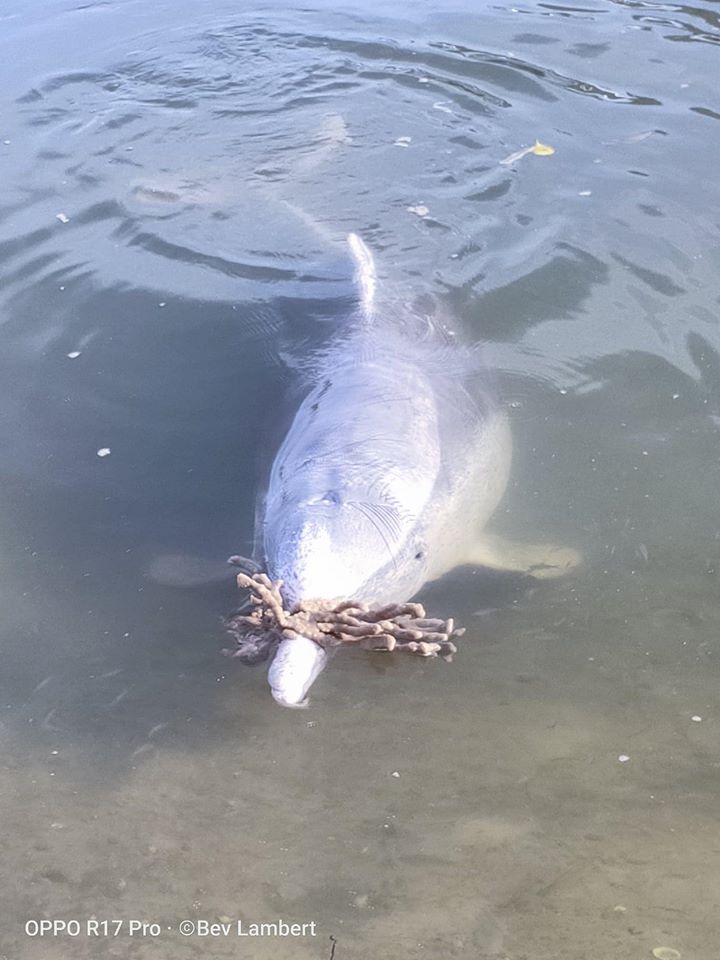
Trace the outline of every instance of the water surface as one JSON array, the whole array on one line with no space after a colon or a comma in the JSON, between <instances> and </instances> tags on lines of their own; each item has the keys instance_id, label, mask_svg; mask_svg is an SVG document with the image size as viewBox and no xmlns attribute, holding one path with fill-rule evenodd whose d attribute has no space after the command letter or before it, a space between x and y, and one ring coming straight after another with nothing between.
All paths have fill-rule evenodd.
<instances>
[{"instance_id":1,"label":"water surface","mask_svg":"<svg viewBox=\"0 0 720 960\"><path fill-rule=\"evenodd\" d=\"M697 960L718 956L718 512L720 399L717 5L638 2L448 4L266 4L7 0L1 16L0 231L0 565L2 569L2 949L7 957L216 957L369 958L638 959L665 945ZM282 711L268 695L263 672L222 659L219 617L236 602L231 581L180 591L148 577L154 557L181 552L215 561L251 549L254 497L289 410L296 367L331 335L355 296L343 236L359 231L376 252L385 288L401 301L429 293L441 299L465 336L484 343L514 428L513 480L493 526L510 537L561 542L583 551L584 563L574 576L546 585L466 568L424 591L426 606L470 627L453 665L342 652L317 683L310 711ZM94 917L158 921L162 934L145 938L28 938L26 919ZM265 920L316 921L316 938L253 941L179 935L180 920ZM502 163L538 138L556 152Z\"/></svg>"}]
</instances>

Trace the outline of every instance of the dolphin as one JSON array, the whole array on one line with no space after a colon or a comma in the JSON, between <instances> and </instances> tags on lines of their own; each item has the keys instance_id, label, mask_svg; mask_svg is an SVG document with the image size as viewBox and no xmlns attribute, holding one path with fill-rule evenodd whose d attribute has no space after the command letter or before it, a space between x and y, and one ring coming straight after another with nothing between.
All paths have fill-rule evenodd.
<instances>
[{"instance_id":1,"label":"dolphin","mask_svg":"<svg viewBox=\"0 0 720 960\"><path fill-rule=\"evenodd\" d=\"M316 361L310 390L302 401L272 464L267 490L259 510L264 565L272 580L281 580L284 599L289 607L301 601L354 599L371 605L408 601L426 583L465 562L548 577L564 572L578 561L573 550L536 545L510 545L483 532L505 491L510 471L512 443L508 421L495 396L476 349L462 345L436 321L377 301L377 276L373 255L358 235L347 237L359 290L358 307L330 347ZM305 706L308 690L326 664L329 655L310 639L295 634L282 640L267 673L273 697L284 706Z\"/></svg>"}]
</instances>

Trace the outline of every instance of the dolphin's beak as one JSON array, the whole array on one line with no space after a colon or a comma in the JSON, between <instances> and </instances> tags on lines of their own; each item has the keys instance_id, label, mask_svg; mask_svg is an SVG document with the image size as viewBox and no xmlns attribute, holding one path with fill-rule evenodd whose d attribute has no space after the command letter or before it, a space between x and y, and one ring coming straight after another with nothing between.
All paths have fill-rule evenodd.
<instances>
[{"instance_id":1,"label":"dolphin's beak","mask_svg":"<svg viewBox=\"0 0 720 960\"><path fill-rule=\"evenodd\" d=\"M295 633L281 641L268 672L268 679L274 699L283 706L294 708L303 708L308 706L309 702L306 695L315 680L324 668L328 660L328 654L324 649L303 635Z\"/></svg>"}]
</instances>

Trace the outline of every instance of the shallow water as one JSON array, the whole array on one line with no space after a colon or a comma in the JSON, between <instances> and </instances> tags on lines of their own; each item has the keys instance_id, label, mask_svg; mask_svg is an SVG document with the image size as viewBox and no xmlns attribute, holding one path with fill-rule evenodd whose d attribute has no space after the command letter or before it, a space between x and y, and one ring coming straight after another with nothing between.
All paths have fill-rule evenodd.
<instances>
[{"instance_id":1,"label":"shallow water","mask_svg":"<svg viewBox=\"0 0 720 960\"><path fill-rule=\"evenodd\" d=\"M478 6L467 2L338 6L170 2L7 2L3 5L0 238L0 514L2 586L2 956L327 958L508 958L648 957L660 945L701 960L717 957L719 529L720 338L718 334L717 6L641 2ZM216 560L251 549L254 493L281 429L295 365L327 338L352 302L351 268L341 238L358 230L376 252L386 290L408 300L428 292L441 296L473 340L486 340L516 437L513 480L493 527L515 538L558 541L582 550L585 563L571 578L541 585L465 567L422 594L433 614L453 614L470 628L453 665L342 652L317 683L310 711L283 711L270 698L262 671L222 659L219 619L236 601L231 582L178 591L147 576L155 557L180 552ZM296 939L180 936L180 920L270 920L317 922L316 935ZM117 937L26 936L27 919L126 920ZM537 139L556 148L553 155L501 162ZM160 923L159 935L129 938L130 919Z\"/></svg>"}]
</instances>

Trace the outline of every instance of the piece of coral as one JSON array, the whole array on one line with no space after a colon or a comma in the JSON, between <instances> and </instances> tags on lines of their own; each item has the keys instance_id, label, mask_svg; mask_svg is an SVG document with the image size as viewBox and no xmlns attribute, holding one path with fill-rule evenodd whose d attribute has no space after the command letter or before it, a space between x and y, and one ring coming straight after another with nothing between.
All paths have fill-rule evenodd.
<instances>
[{"instance_id":1,"label":"piece of coral","mask_svg":"<svg viewBox=\"0 0 720 960\"><path fill-rule=\"evenodd\" d=\"M283 636L299 633L325 648L346 644L358 644L368 650L405 652L425 657L441 657L449 661L457 650L451 638L462 636L464 628L456 629L453 620L427 618L423 606L417 603L393 604L375 608L350 600L331 605L321 601L304 602L290 610L285 607L281 591L282 581L273 581L264 573L258 572L251 575L240 573L237 577L238 587L250 591L249 603L252 612L236 614L225 621L227 632L237 643L236 649L224 652L247 663L255 663L267 658Z\"/></svg>"}]
</instances>

